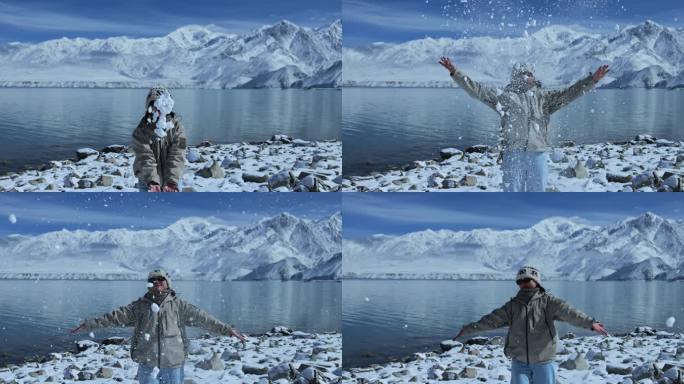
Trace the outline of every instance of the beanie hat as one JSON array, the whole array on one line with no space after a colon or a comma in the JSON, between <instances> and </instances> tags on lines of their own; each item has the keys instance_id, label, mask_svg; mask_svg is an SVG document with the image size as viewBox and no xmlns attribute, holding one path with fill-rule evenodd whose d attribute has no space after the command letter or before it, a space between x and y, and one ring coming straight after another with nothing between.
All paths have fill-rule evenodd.
<instances>
[{"instance_id":1,"label":"beanie hat","mask_svg":"<svg viewBox=\"0 0 684 384\"><path fill-rule=\"evenodd\" d=\"M167 88L159 86L160 87L155 87L151 88L146 98L145 106L145 110L146 109L163 94L168 93L170 97L171 95L170 91Z\"/></svg>"},{"instance_id":2,"label":"beanie hat","mask_svg":"<svg viewBox=\"0 0 684 384\"><path fill-rule=\"evenodd\" d=\"M171 289L171 280L167 272L162 269L155 269L148 274L148 279L150 279L163 278L167 283L169 289Z\"/></svg>"},{"instance_id":3,"label":"beanie hat","mask_svg":"<svg viewBox=\"0 0 684 384\"><path fill-rule=\"evenodd\" d=\"M529 266L523 266L518 272L516 278L516 282L528 278L535 281L540 288L541 286L541 275L540 271L533 267Z\"/></svg>"}]
</instances>

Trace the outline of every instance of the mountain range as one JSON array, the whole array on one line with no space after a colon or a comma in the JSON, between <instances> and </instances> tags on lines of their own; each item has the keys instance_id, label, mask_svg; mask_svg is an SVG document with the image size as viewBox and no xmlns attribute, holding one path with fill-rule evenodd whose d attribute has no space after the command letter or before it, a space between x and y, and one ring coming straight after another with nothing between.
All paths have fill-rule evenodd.
<instances>
[{"instance_id":1,"label":"mountain range","mask_svg":"<svg viewBox=\"0 0 684 384\"><path fill-rule=\"evenodd\" d=\"M149 270L160 267L169 271L174 279L189 280L306 280L339 279L341 268L341 214L337 212L329 217L317 220L308 220L284 213L244 226L229 226L210 218L184 218L164 228L143 230L115 229L103 231L65 230L33 235L11 235L0 238L0 279L143 279Z\"/></svg>"},{"instance_id":2,"label":"mountain range","mask_svg":"<svg viewBox=\"0 0 684 384\"><path fill-rule=\"evenodd\" d=\"M225 32L218 27L190 25L182 27L162 37L144 38L113 37L104 39L64 38L37 43L12 43L0 44L0 87L79 87L142 88L158 85L180 88L243 88L338 87L341 74L342 20L314 29L300 26L285 20L273 25L268 25L242 35Z\"/></svg>"},{"instance_id":3,"label":"mountain range","mask_svg":"<svg viewBox=\"0 0 684 384\"><path fill-rule=\"evenodd\" d=\"M377 235L361 239L343 241L343 274L344 278L381 279L512 279L520 266L531 265L540 269L545 279L570 280L684 280L684 221L667 219L650 212L609 225L601 226L589 225L578 219L555 217L546 219L528 228L510 230L478 229L466 231L428 230L398 235Z\"/></svg>"},{"instance_id":4,"label":"mountain range","mask_svg":"<svg viewBox=\"0 0 684 384\"><path fill-rule=\"evenodd\" d=\"M437 62L441 56L449 56L456 66L474 79L502 88L509 82L511 68L516 61L534 64L536 77L545 85L552 87L567 86L587 75L603 64L610 64L610 72L598 86L605 88L684 88L684 30L660 25L652 21L646 21L642 24L618 27L611 33L597 33L575 26L551 25L519 37L478 37L457 39L447 38L426 38L400 43L378 43L342 50L345 69L342 80L343 86L380 87L454 87L455 85L446 72Z\"/></svg>"}]
</instances>

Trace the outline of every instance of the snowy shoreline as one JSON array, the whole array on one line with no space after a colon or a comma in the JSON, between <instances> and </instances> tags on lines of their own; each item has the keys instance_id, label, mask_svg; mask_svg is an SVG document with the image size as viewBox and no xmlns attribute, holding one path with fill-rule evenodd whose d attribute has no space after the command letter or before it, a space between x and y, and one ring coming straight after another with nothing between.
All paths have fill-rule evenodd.
<instances>
[{"instance_id":1,"label":"snowy shoreline","mask_svg":"<svg viewBox=\"0 0 684 384\"><path fill-rule=\"evenodd\" d=\"M186 167L182 180L183 192L289 192L335 192L340 189L342 166L342 144L339 140L319 141L307 141L282 135L275 135L269 140L261 142L222 144L214 144L207 142L188 148L186 159ZM15 172L0 176L0 192L76 191L103 192L138 192L137 181L131 168L135 157L124 145L111 145L99 151L89 148L82 148L76 151L77 159L71 160L52 161L38 169Z\"/></svg>"},{"instance_id":2,"label":"snowy shoreline","mask_svg":"<svg viewBox=\"0 0 684 384\"><path fill-rule=\"evenodd\" d=\"M684 142L657 139L649 135L639 135L629 142L589 144L578 145L572 142L565 142L549 151L549 176L547 192L656 192L680 192L684 190ZM497 149L484 145L477 145L462 151L455 148L445 148L440 151L440 158L426 161L415 161L400 168L382 172L374 172L367 176L344 176L342 183L342 192L410 192L414 191L453 192L502 192L502 172L498 161L500 153Z\"/></svg>"},{"instance_id":3,"label":"snowy shoreline","mask_svg":"<svg viewBox=\"0 0 684 384\"><path fill-rule=\"evenodd\" d=\"M638 327L634 332L624 335L607 337L595 336L577 337L572 334L564 335L559 341L556 361L559 365L558 376L559 382L596 384L638 383L654 383L659 379L658 383L671 383L678 377L684 377L684 335L654 330L648 327ZM345 368L342 374L344 381L363 383L383 383L416 382L430 383L443 382L478 383L482 381L505 383L510 382L510 362L503 354L503 337L474 337L463 344L449 340L440 343L441 352L416 353L402 362L392 362L384 364L376 364L360 368Z\"/></svg>"},{"instance_id":4,"label":"snowy shoreline","mask_svg":"<svg viewBox=\"0 0 684 384\"><path fill-rule=\"evenodd\" d=\"M275 327L272 331L263 335L247 337L246 349L235 338L204 336L191 340L190 349L185 365L185 383L266 383L271 382L308 384L315 377L322 382L338 383L341 372L342 349L342 338L340 333L324 333L314 334L290 330L284 327ZM79 381L138 383L135 379L137 364L130 359L128 342L124 338L114 337L99 343L89 340L77 342L79 352L52 353L43 362L31 362L0 368L0 383L28 383L49 381L65 383Z\"/></svg>"}]
</instances>

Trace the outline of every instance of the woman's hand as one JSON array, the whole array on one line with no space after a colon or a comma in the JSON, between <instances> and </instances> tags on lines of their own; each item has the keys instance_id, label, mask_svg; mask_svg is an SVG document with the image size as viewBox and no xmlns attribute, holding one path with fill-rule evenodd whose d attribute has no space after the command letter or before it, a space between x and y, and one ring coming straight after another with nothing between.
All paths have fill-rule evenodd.
<instances>
[{"instance_id":1,"label":"woman's hand","mask_svg":"<svg viewBox=\"0 0 684 384\"><path fill-rule=\"evenodd\" d=\"M448 57L442 57L439 62L440 66L441 65L448 70L450 74L456 71L456 68Z\"/></svg>"},{"instance_id":2,"label":"woman's hand","mask_svg":"<svg viewBox=\"0 0 684 384\"><path fill-rule=\"evenodd\" d=\"M593 79L594 83L598 83L599 81L605 77L605 76L609 71L609 66L607 65L602 65L602 66L598 68L596 72L593 75Z\"/></svg>"},{"instance_id":3,"label":"woman's hand","mask_svg":"<svg viewBox=\"0 0 684 384\"><path fill-rule=\"evenodd\" d=\"M163 192L179 192L179 190L177 185L175 182L169 181L165 186L163 190Z\"/></svg>"},{"instance_id":4,"label":"woman's hand","mask_svg":"<svg viewBox=\"0 0 684 384\"><path fill-rule=\"evenodd\" d=\"M235 329L231 329L230 334L230 336L234 337L238 339L242 342L244 348L246 341L246 339L240 332Z\"/></svg>"},{"instance_id":5,"label":"woman's hand","mask_svg":"<svg viewBox=\"0 0 684 384\"><path fill-rule=\"evenodd\" d=\"M77 333L85 328L85 323L81 324L78 327L71 330L70 333L74 334Z\"/></svg>"},{"instance_id":6,"label":"woman's hand","mask_svg":"<svg viewBox=\"0 0 684 384\"><path fill-rule=\"evenodd\" d=\"M603 324L599 323L593 323L591 329L596 332L604 336L609 336L609 334L605 328L604 328Z\"/></svg>"}]
</instances>

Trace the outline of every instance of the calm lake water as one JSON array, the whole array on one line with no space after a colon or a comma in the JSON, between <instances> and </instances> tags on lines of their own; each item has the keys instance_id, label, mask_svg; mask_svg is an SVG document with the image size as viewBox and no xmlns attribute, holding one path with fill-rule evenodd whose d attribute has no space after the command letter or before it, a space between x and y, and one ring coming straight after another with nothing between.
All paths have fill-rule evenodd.
<instances>
[{"instance_id":1,"label":"calm lake water","mask_svg":"<svg viewBox=\"0 0 684 384\"><path fill-rule=\"evenodd\" d=\"M478 320L484 315L504 304L509 298L515 296L517 289L513 282L483 281L379 281L345 280L343 290L343 365L347 367L365 366L408 356L415 352L439 349L439 342L455 336L463 325ZM659 329L682 332L684 328L684 284L663 282L635 282L547 282L543 285L554 295L567 301L575 307L602 321L611 333L631 332L637 325L647 325ZM589 335L590 331L579 329L561 322L555 322L560 335L570 331L579 335ZM671 315L677 319L674 328L667 328L665 322ZM505 335L506 329L481 334L486 335Z\"/></svg>"},{"instance_id":2,"label":"calm lake water","mask_svg":"<svg viewBox=\"0 0 684 384\"><path fill-rule=\"evenodd\" d=\"M17 281L0 281L0 366L9 362L16 362L30 356L43 355L55 351L73 351L75 341L90 338L87 333L72 335L68 332L85 319L101 316L144 295L146 291L146 282L130 281ZM275 325L283 325L299 330L313 332L341 331L341 284L334 282L186 282L180 281L173 284L178 295L212 314L221 320L232 324L239 330L249 333L260 333L268 331ZM131 336L131 328L94 331L96 341L114 335L127 337ZM191 336L201 334L202 330L190 329Z\"/></svg>"},{"instance_id":3,"label":"calm lake water","mask_svg":"<svg viewBox=\"0 0 684 384\"><path fill-rule=\"evenodd\" d=\"M476 144L487 144L494 145L498 143L500 119L497 113L478 101L471 98L461 89L425 89L345 88L343 92L342 109L342 133L344 145L343 167L345 175L364 175L374 171L381 171L417 160L425 160L437 157L441 148L452 147L463 149ZM601 90L584 96L552 116L551 127L552 142L572 140L578 143L593 143L631 140L638 134L644 133L671 140L684 140L684 92L678 91L636 89L632 90Z\"/></svg>"},{"instance_id":4,"label":"calm lake water","mask_svg":"<svg viewBox=\"0 0 684 384\"><path fill-rule=\"evenodd\" d=\"M0 173L20 169L26 165L44 164L48 161L74 157L75 150L81 147L91 147L98 149L111 144L129 144L131 135L144 113L144 101L148 90L140 89L57 89L5 88L0 90L0 130L3 138L0 142ZM340 139L341 92L334 90L286 90L274 89L252 90L172 90L176 102L174 111L181 115L190 144L197 144L204 140L220 143L266 140L276 133L309 140Z\"/></svg>"}]
</instances>

